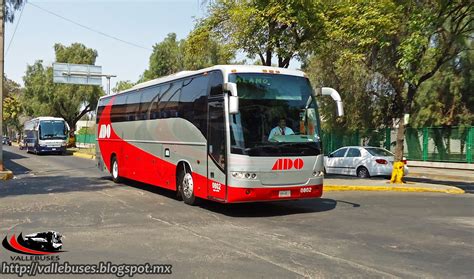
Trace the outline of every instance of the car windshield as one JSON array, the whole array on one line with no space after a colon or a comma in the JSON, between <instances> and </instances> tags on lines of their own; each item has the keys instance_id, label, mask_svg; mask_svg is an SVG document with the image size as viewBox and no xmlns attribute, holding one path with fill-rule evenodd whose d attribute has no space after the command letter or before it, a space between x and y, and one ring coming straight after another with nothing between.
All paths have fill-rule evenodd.
<instances>
[{"instance_id":1,"label":"car windshield","mask_svg":"<svg viewBox=\"0 0 474 279\"><path fill-rule=\"evenodd\" d=\"M239 73L229 75L229 82L236 82L239 99L239 114L230 115L231 147L231 153L240 154L255 156L307 156L320 154L320 147L319 116L316 103L314 99L309 81L303 77L273 74L247 73Z\"/></svg>"},{"instance_id":2,"label":"car windshield","mask_svg":"<svg viewBox=\"0 0 474 279\"><path fill-rule=\"evenodd\" d=\"M382 157L394 156L394 154L389 151L385 149L379 148L364 148L373 156L384 156Z\"/></svg>"},{"instance_id":3,"label":"car windshield","mask_svg":"<svg viewBox=\"0 0 474 279\"><path fill-rule=\"evenodd\" d=\"M44 140L47 139L66 139L67 135L67 128L64 121L60 120L44 120L40 122L40 139Z\"/></svg>"}]
</instances>

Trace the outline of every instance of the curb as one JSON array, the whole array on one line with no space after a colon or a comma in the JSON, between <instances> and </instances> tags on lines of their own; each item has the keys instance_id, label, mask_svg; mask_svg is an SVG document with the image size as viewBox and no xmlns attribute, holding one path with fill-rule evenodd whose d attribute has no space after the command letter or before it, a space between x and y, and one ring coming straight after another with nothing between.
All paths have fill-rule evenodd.
<instances>
[{"instance_id":1,"label":"curb","mask_svg":"<svg viewBox=\"0 0 474 279\"><path fill-rule=\"evenodd\" d=\"M451 186L446 186L442 189L438 189L429 187L422 187L400 186L364 186L342 185L323 185L323 191L373 191L396 192L431 192L436 193L459 194L463 194L466 192L459 188Z\"/></svg>"},{"instance_id":2,"label":"curb","mask_svg":"<svg viewBox=\"0 0 474 279\"><path fill-rule=\"evenodd\" d=\"M89 159L93 160L97 157L94 155L83 153L81 153L76 151L71 155L85 159Z\"/></svg>"},{"instance_id":3,"label":"curb","mask_svg":"<svg viewBox=\"0 0 474 279\"><path fill-rule=\"evenodd\" d=\"M6 170L4 171L0 171L0 180L8 180L13 178L13 174L12 171Z\"/></svg>"}]
</instances>

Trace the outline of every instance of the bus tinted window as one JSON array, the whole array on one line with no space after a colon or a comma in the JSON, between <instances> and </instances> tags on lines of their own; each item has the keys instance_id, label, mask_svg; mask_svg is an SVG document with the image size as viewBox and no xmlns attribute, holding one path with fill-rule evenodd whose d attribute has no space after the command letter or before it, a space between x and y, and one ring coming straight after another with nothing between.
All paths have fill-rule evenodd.
<instances>
[{"instance_id":1,"label":"bus tinted window","mask_svg":"<svg viewBox=\"0 0 474 279\"><path fill-rule=\"evenodd\" d=\"M126 115L125 111L126 107L126 95L122 94L119 94L115 96L114 104L113 102L111 113L111 122L121 122L126 121Z\"/></svg>"},{"instance_id":2,"label":"bus tinted window","mask_svg":"<svg viewBox=\"0 0 474 279\"><path fill-rule=\"evenodd\" d=\"M182 81L176 81L171 84L167 91L163 92L162 97L161 95L159 106L158 106L160 113L161 118L169 118L178 117L179 95L180 97L181 87Z\"/></svg>"},{"instance_id":3,"label":"bus tinted window","mask_svg":"<svg viewBox=\"0 0 474 279\"><path fill-rule=\"evenodd\" d=\"M160 87L144 88L141 95L140 109L139 113L138 120L144 120L148 119L148 111L151 105L152 101L158 97Z\"/></svg>"},{"instance_id":4,"label":"bus tinted window","mask_svg":"<svg viewBox=\"0 0 474 279\"><path fill-rule=\"evenodd\" d=\"M223 77L221 72L219 71L214 71L210 73L210 96L218 95L223 94Z\"/></svg>"},{"instance_id":5,"label":"bus tinted window","mask_svg":"<svg viewBox=\"0 0 474 279\"><path fill-rule=\"evenodd\" d=\"M96 123L99 123L100 118L104 109L106 105L110 100L110 98L105 98L107 99L103 99L99 100L97 110Z\"/></svg>"},{"instance_id":6,"label":"bus tinted window","mask_svg":"<svg viewBox=\"0 0 474 279\"><path fill-rule=\"evenodd\" d=\"M206 136L207 132L207 127L206 123L207 115L207 100L208 76L198 76L190 78L184 81L181 94L180 105L179 112L180 110L180 117L184 118L192 123Z\"/></svg>"},{"instance_id":7,"label":"bus tinted window","mask_svg":"<svg viewBox=\"0 0 474 279\"><path fill-rule=\"evenodd\" d=\"M137 118L138 111L140 102L140 94L137 92L134 92L127 94L126 105L126 121L135 121Z\"/></svg>"},{"instance_id":8,"label":"bus tinted window","mask_svg":"<svg viewBox=\"0 0 474 279\"><path fill-rule=\"evenodd\" d=\"M159 95L154 97L150 106L150 114L149 119L157 119L161 118L160 109L160 102L161 102L165 92L167 92L170 88L171 84L167 84L159 86L158 91L159 91Z\"/></svg>"}]
</instances>

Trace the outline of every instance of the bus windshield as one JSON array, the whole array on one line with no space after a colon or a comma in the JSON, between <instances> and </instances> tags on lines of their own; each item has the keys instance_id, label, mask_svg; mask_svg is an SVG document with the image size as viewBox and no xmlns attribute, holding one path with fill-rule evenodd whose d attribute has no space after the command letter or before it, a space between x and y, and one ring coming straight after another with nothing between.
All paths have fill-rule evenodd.
<instances>
[{"instance_id":1,"label":"bus windshield","mask_svg":"<svg viewBox=\"0 0 474 279\"><path fill-rule=\"evenodd\" d=\"M319 115L310 84L306 78L294 76L274 74L244 73L229 74L229 81L236 83L239 99L239 114L230 115L231 153L255 156L312 156L321 154L320 139L320 128Z\"/></svg>"},{"instance_id":2,"label":"bus windshield","mask_svg":"<svg viewBox=\"0 0 474 279\"><path fill-rule=\"evenodd\" d=\"M55 139L66 139L67 137L67 128L64 121L60 120L42 120L40 123L40 139L42 140Z\"/></svg>"}]
</instances>

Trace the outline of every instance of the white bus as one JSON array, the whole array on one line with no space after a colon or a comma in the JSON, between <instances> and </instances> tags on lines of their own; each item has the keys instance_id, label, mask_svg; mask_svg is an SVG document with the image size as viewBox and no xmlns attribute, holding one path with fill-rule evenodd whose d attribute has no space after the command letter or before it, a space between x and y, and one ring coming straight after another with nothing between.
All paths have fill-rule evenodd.
<instances>
[{"instance_id":1,"label":"white bus","mask_svg":"<svg viewBox=\"0 0 474 279\"><path fill-rule=\"evenodd\" d=\"M236 202L280 200L314 198L322 196L323 174L323 155L320 136L320 123L316 97L307 77L302 71L262 66L226 65L212 67L196 71L186 71L140 84L116 95L102 97L99 101L97 111L97 159L99 168L110 173L114 181L126 178L177 191L186 203L194 204L198 198L230 203ZM325 88L322 95L332 94L342 112L342 104L336 90Z\"/></svg>"},{"instance_id":2,"label":"white bus","mask_svg":"<svg viewBox=\"0 0 474 279\"><path fill-rule=\"evenodd\" d=\"M32 152L36 154L45 153L52 153L65 154L68 138L69 127L67 123L63 118L49 117L37 117L24 123L24 145L27 152Z\"/></svg>"}]
</instances>

